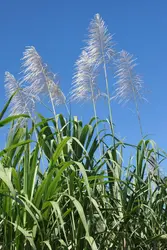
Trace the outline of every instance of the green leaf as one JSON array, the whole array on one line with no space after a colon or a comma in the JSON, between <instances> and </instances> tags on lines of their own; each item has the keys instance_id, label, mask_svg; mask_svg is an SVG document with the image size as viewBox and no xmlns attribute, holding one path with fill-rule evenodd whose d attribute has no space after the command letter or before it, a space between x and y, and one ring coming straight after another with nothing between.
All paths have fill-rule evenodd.
<instances>
[{"instance_id":1,"label":"green leaf","mask_svg":"<svg viewBox=\"0 0 167 250\"><path fill-rule=\"evenodd\" d=\"M34 141L31 140L25 140L27 141L23 141L13 145L9 147L4 149L5 150L0 151L0 156L1 156L6 153L13 149L18 148L19 147L30 143Z\"/></svg>"},{"instance_id":2,"label":"green leaf","mask_svg":"<svg viewBox=\"0 0 167 250\"><path fill-rule=\"evenodd\" d=\"M71 200L75 206L79 215L81 220L86 232L86 235L89 236L89 231L88 224L86 220L85 214L82 206L80 202L75 198L69 195L67 195Z\"/></svg>"},{"instance_id":3,"label":"green leaf","mask_svg":"<svg viewBox=\"0 0 167 250\"><path fill-rule=\"evenodd\" d=\"M98 250L95 240L94 241L93 237L89 236L85 236L85 238L88 242L92 250Z\"/></svg>"},{"instance_id":4,"label":"green leaf","mask_svg":"<svg viewBox=\"0 0 167 250\"><path fill-rule=\"evenodd\" d=\"M18 90L14 92L5 105L1 113L0 114L0 121L2 119L5 113L11 102L11 101L16 93L17 93Z\"/></svg>"},{"instance_id":5,"label":"green leaf","mask_svg":"<svg viewBox=\"0 0 167 250\"><path fill-rule=\"evenodd\" d=\"M5 184L6 184L10 191L13 196L15 197L15 193L16 194L12 183L11 180L11 175L12 169L10 168L4 168L0 162L0 177Z\"/></svg>"},{"instance_id":6,"label":"green leaf","mask_svg":"<svg viewBox=\"0 0 167 250\"><path fill-rule=\"evenodd\" d=\"M2 127L7 124L11 122L12 121L16 120L20 118L29 118L29 116L28 115L20 114L22 115L17 115L11 116L7 118L3 119L5 120L0 121L0 127Z\"/></svg>"},{"instance_id":7,"label":"green leaf","mask_svg":"<svg viewBox=\"0 0 167 250\"><path fill-rule=\"evenodd\" d=\"M10 223L16 228L14 229L18 229L25 237L27 241L28 240L30 244L31 245L33 250L37 250L37 249L34 242L32 235L32 233L31 232L24 229L20 226L15 223L11 222Z\"/></svg>"},{"instance_id":8,"label":"green leaf","mask_svg":"<svg viewBox=\"0 0 167 250\"><path fill-rule=\"evenodd\" d=\"M52 250L51 245L50 246L49 240L44 241L42 242L47 246L49 250Z\"/></svg>"}]
</instances>

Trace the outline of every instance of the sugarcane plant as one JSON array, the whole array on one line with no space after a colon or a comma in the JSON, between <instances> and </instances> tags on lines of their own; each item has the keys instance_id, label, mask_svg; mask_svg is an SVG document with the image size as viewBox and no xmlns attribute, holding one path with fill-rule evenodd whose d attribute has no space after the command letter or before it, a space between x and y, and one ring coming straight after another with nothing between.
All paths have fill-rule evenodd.
<instances>
[{"instance_id":1,"label":"sugarcane plant","mask_svg":"<svg viewBox=\"0 0 167 250\"><path fill-rule=\"evenodd\" d=\"M143 82L135 70L136 65L132 56L126 51L117 52L112 38L101 16L97 13L90 23L86 43L76 63L71 88L66 99L59 82L58 75L53 73L33 46L26 47L22 60L21 76L18 80L9 72L5 72L5 89L8 100L0 115L0 128L6 126L8 130L6 142L0 152L0 249L9 250L35 249L50 250L55 249L94 250L101 249L105 250L158 249L166 249L167 239L167 225L166 221L167 209L167 180L161 170L165 163L167 155L163 150L159 149L155 142L145 137L142 128L138 101L143 98L142 90ZM133 145L118 138L113 120L112 103L115 99L122 103L134 101L141 134L141 140L137 145ZM87 100L93 107L93 116L88 123L84 124L77 116L73 116L68 107L70 103L80 102L84 104ZM97 103L100 98L107 104L108 118L101 121L98 117ZM124 158L124 152L130 148L133 149L134 155L127 162ZM50 115L46 117L37 111L39 104L48 110ZM67 110L66 115L57 113L59 104L65 105ZM111 92L110 74L115 80L115 90ZM100 83L96 80L100 78Z\"/></svg>"}]
</instances>

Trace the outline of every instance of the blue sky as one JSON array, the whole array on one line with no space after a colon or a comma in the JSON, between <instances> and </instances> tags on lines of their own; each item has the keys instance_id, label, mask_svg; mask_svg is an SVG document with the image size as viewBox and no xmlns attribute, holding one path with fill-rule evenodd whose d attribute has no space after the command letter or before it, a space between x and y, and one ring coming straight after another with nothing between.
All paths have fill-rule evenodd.
<instances>
[{"instance_id":1,"label":"blue sky","mask_svg":"<svg viewBox=\"0 0 167 250\"><path fill-rule=\"evenodd\" d=\"M167 148L167 114L166 110L167 104L167 28L167 1L145 0L136 1L132 0L87 0L81 1L75 0L67 1L63 0L59 1L51 0L30 0L26 1L20 0L1 0L0 5L0 90L1 95L0 102L0 108L2 108L5 102L4 85L4 72L9 71L16 76L20 71L20 59L26 45L33 45L54 72L59 74L60 81L63 91L68 94L70 87L74 70L74 64L80 53L81 49L84 45L83 40L86 39L87 29L90 21L96 13L100 14L106 23L111 34L114 34L114 40L117 44L115 49L119 50L124 49L133 54L138 58L139 65L136 69L142 76L145 83L145 96L149 101L140 105L141 118L144 134L155 140L161 148ZM113 102L113 117L117 133L121 138L126 137L126 141L130 143L137 143L141 138L137 121L133 105L123 107ZM93 115L91 103L83 105L73 105L72 110L73 114L78 116L86 121ZM107 117L107 106L102 102L98 102L98 114L101 119ZM114 80L112 79L110 83L111 91ZM63 111L59 108L56 112ZM109 70L108 75L113 74Z\"/></svg>"}]
</instances>

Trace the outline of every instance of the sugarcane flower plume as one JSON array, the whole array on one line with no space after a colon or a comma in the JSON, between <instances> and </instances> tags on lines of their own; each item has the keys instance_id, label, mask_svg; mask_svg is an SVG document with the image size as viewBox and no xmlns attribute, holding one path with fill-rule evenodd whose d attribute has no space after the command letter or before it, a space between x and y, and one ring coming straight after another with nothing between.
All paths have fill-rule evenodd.
<instances>
[{"instance_id":1,"label":"sugarcane flower plume","mask_svg":"<svg viewBox=\"0 0 167 250\"><path fill-rule=\"evenodd\" d=\"M99 14L96 14L93 19L90 23L88 30L89 32L89 38L87 42L87 49L89 52L90 56L92 59L92 60L96 61L98 65L105 62L106 63L111 60L115 53L113 48L114 44L113 42L112 35L109 33L107 28L103 20L100 16Z\"/></svg>"},{"instance_id":2,"label":"sugarcane flower plume","mask_svg":"<svg viewBox=\"0 0 167 250\"><path fill-rule=\"evenodd\" d=\"M64 104L66 102L66 98L61 89L58 81L56 78L57 78L55 74L53 77L52 75L52 79L50 76L50 79L48 81L48 87L50 92L55 105L57 106L61 104Z\"/></svg>"},{"instance_id":3,"label":"sugarcane flower plume","mask_svg":"<svg viewBox=\"0 0 167 250\"><path fill-rule=\"evenodd\" d=\"M135 64L136 59L134 59L132 55L127 52L123 50L119 53L118 59L116 61L116 72L115 76L117 80L115 84L116 88L114 98L118 99L119 103L124 103L124 104L130 101L130 100L135 101L143 99L142 91L143 87L143 82L140 76L135 72L136 62Z\"/></svg>"},{"instance_id":4,"label":"sugarcane flower plume","mask_svg":"<svg viewBox=\"0 0 167 250\"><path fill-rule=\"evenodd\" d=\"M93 61L91 56L89 56L88 52L84 50L83 50L79 58L76 62L75 67L75 72L73 78L72 89L70 95L71 93L71 101L84 101L92 99L96 100L97 99L99 95L99 91L97 87L96 79L98 74L94 61Z\"/></svg>"},{"instance_id":5,"label":"sugarcane flower plume","mask_svg":"<svg viewBox=\"0 0 167 250\"><path fill-rule=\"evenodd\" d=\"M23 82L30 84L33 93L37 100L40 100L42 94L48 95L56 105L62 103L64 103L65 99L65 97L59 86L59 84L57 84L57 80L56 75L49 71L48 68L47 64L44 63L41 57L33 46L29 46L28 48L27 46L23 55L23 65L22 63L24 77L23 78Z\"/></svg>"},{"instance_id":6,"label":"sugarcane flower plume","mask_svg":"<svg viewBox=\"0 0 167 250\"><path fill-rule=\"evenodd\" d=\"M28 87L22 88L21 83L17 81L13 75L8 72L5 72L5 89L7 97L8 98L10 98L15 92L15 94L12 99L10 107L10 115L15 115L26 114L31 116L33 114L35 107L35 101L32 96L31 93L31 89Z\"/></svg>"}]
</instances>

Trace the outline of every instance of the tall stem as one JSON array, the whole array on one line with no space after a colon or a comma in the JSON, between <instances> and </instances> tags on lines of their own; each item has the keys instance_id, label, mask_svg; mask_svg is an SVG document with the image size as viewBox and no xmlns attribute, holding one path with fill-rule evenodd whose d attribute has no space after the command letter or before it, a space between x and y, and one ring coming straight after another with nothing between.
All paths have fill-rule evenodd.
<instances>
[{"instance_id":1,"label":"tall stem","mask_svg":"<svg viewBox=\"0 0 167 250\"><path fill-rule=\"evenodd\" d=\"M110 125L111 130L113 139L113 144L115 147L115 142L114 129L113 124L112 113L110 99L110 94L109 89L108 78L106 64L105 55L103 43L101 39L100 40L100 44L102 56L103 65L104 73L105 81L106 85L106 89L107 99L108 105ZM100 31L99 33L99 37L101 37L100 35Z\"/></svg>"},{"instance_id":2,"label":"tall stem","mask_svg":"<svg viewBox=\"0 0 167 250\"><path fill-rule=\"evenodd\" d=\"M66 108L68 114L70 117L70 111L67 105L67 102L65 100L64 104Z\"/></svg>"},{"instance_id":3,"label":"tall stem","mask_svg":"<svg viewBox=\"0 0 167 250\"><path fill-rule=\"evenodd\" d=\"M98 146L99 150L99 153L101 158L102 154L100 143L100 139L98 127L98 122L97 117L96 106L95 102L94 93L92 85L92 81L90 84L91 90L92 99L91 97L92 101L93 107L95 118L96 126L96 130L97 136L99 147Z\"/></svg>"},{"instance_id":4,"label":"tall stem","mask_svg":"<svg viewBox=\"0 0 167 250\"><path fill-rule=\"evenodd\" d=\"M45 73L45 68L44 70L43 66L41 62L39 62L42 70L43 76L44 76L48 91L52 107L55 120L56 127L57 133L57 137L59 144L61 140L59 133L58 132L58 125L56 119L56 113L55 106L54 105L52 96L50 90L48 81L47 77Z\"/></svg>"},{"instance_id":5,"label":"tall stem","mask_svg":"<svg viewBox=\"0 0 167 250\"><path fill-rule=\"evenodd\" d=\"M113 125L112 112L110 101L110 94L109 89L108 78L107 74L106 63L104 58L104 54L103 57L103 62L104 74L105 78L106 86L107 99L109 112L110 125L113 138L113 143L115 146L115 142L114 129Z\"/></svg>"},{"instance_id":6,"label":"tall stem","mask_svg":"<svg viewBox=\"0 0 167 250\"><path fill-rule=\"evenodd\" d=\"M55 107L53 101L53 99L51 95L51 92L50 92L48 80L45 74L45 69L44 69L42 64L39 60L39 63L41 67L43 76L44 76L48 91L51 103L53 111L53 112L55 119L56 122L56 112ZM57 127L57 122L56 125Z\"/></svg>"},{"instance_id":7,"label":"tall stem","mask_svg":"<svg viewBox=\"0 0 167 250\"><path fill-rule=\"evenodd\" d=\"M47 79L46 79L48 91L49 92L49 96L50 98L53 111L53 113L56 121L56 112L53 100L49 87L49 83L48 83Z\"/></svg>"},{"instance_id":8,"label":"tall stem","mask_svg":"<svg viewBox=\"0 0 167 250\"><path fill-rule=\"evenodd\" d=\"M130 71L128 69L130 78L130 85L131 83L133 93L135 105L137 117L139 124L139 126L142 139L143 137L143 133L141 121L140 114L137 101L136 94L132 80L132 76Z\"/></svg>"},{"instance_id":9,"label":"tall stem","mask_svg":"<svg viewBox=\"0 0 167 250\"><path fill-rule=\"evenodd\" d=\"M136 94L134 97L135 100L135 104L137 116L139 124L139 126L142 139L143 137L143 133L141 121L140 114L137 101L136 98Z\"/></svg>"}]
</instances>

